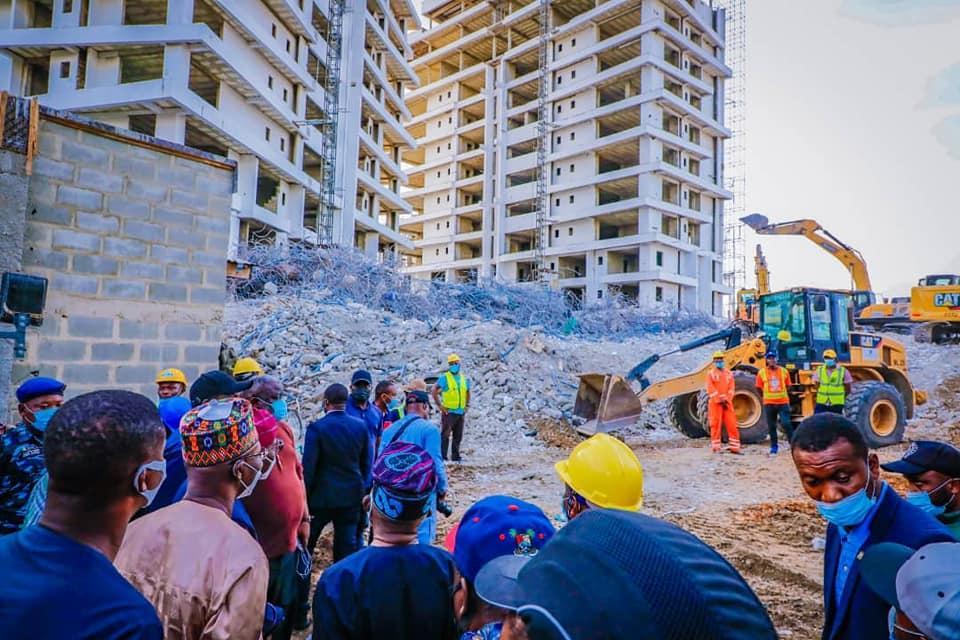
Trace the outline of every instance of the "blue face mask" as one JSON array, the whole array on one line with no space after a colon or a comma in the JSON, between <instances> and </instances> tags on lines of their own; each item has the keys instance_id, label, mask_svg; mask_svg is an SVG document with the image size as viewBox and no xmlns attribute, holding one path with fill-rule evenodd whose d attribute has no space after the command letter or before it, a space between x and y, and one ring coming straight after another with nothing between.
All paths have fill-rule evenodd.
<instances>
[{"instance_id":1,"label":"blue face mask","mask_svg":"<svg viewBox=\"0 0 960 640\"><path fill-rule=\"evenodd\" d=\"M388 410L397 410L402 406L403 402L401 398L395 397L389 402L387 406Z\"/></svg>"},{"instance_id":2,"label":"blue face mask","mask_svg":"<svg viewBox=\"0 0 960 640\"><path fill-rule=\"evenodd\" d=\"M931 500L930 494L937 491L945 485L954 479L948 479L933 489L929 492L908 492L905 497L908 502L935 517L942 515L953 501L954 496L945 504L940 506L934 505Z\"/></svg>"},{"instance_id":3,"label":"blue face mask","mask_svg":"<svg viewBox=\"0 0 960 640\"><path fill-rule=\"evenodd\" d=\"M725 367L725 361L716 361L714 364L717 369L724 369Z\"/></svg>"},{"instance_id":4,"label":"blue face mask","mask_svg":"<svg viewBox=\"0 0 960 640\"><path fill-rule=\"evenodd\" d=\"M45 432L50 421L55 413L58 411L59 407L50 407L33 412L33 422L32 426L37 430L41 432Z\"/></svg>"},{"instance_id":5,"label":"blue face mask","mask_svg":"<svg viewBox=\"0 0 960 640\"><path fill-rule=\"evenodd\" d=\"M870 498L867 494L867 488L870 484L870 472L868 467L867 481L863 488L855 493L834 503L816 502L817 509L821 516L834 525L848 528L856 526L862 522L876 501L876 498Z\"/></svg>"},{"instance_id":6,"label":"blue face mask","mask_svg":"<svg viewBox=\"0 0 960 640\"><path fill-rule=\"evenodd\" d=\"M162 460L155 460L141 465L134 476L133 483L135 490L147 500L146 504L144 508L150 506L154 500L162 485L166 478L166 462ZM153 489L140 490L139 486L141 477L149 470L161 473L161 479Z\"/></svg>"},{"instance_id":7,"label":"blue face mask","mask_svg":"<svg viewBox=\"0 0 960 640\"><path fill-rule=\"evenodd\" d=\"M449 367L450 372L454 374L458 374L460 371L460 365L458 364L454 364Z\"/></svg>"},{"instance_id":8,"label":"blue face mask","mask_svg":"<svg viewBox=\"0 0 960 640\"><path fill-rule=\"evenodd\" d=\"M828 368L832 368L836 366L836 360L834 359L825 359L824 363Z\"/></svg>"},{"instance_id":9,"label":"blue face mask","mask_svg":"<svg viewBox=\"0 0 960 640\"><path fill-rule=\"evenodd\" d=\"M282 420L286 418L288 414L288 408L286 400L281 398L273 401L271 404L271 410L275 418L279 420Z\"/></svg>"}]
</instances>

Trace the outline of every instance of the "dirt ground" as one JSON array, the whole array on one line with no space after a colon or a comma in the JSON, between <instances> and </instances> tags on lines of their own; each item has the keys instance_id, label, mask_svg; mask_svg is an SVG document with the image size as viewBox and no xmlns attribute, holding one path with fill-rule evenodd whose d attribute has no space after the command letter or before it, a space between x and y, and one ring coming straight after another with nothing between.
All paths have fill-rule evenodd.
<instances>
[{"instance_id":1,"label":"dirt ground","mask_svg":"<svg viewBox=\"0 0 960 640\"><path fill-rule=\"evenodd\" d=\"M642 431L631 431L624 439L634 449L645 468L644 512L674 522L713 546L741 572L768 610L781 638L814 640L820 637L822 621L822 541L826 526L801 488L788 451L769 457L767 444L747 446L743 456L710 453L707 441L664 435L661 424L647 438ZM452 488L447 500L455 509L454 516L439 523L439 541L474 501L489 494L509 494L537 504L551 517L559 515L563 487L551 467L582 439L562 423L530 416L520 438L526 445L511 445L486 437L472 439L468 420L463 450L465 463L447 466ZM960 444L960 375L951 375L930 386L931 402L918 411L917 419L908 426L907 439L944 439ZM316 573L329 563L329 534L318 549ZM882 462L898 458L907 447L906 443L879 451ZM885 478L901 490L898 477Z\"/></svg>"}]
</instances>

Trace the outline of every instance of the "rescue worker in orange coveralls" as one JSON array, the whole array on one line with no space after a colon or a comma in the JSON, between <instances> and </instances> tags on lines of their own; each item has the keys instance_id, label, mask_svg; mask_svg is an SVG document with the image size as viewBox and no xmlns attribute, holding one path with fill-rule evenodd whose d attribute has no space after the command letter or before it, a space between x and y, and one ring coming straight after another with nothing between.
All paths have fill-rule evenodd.
<instances>
[{"instance_id":1,"label":"rescue worker in orange coveralls","mask_svg":"<svg viewBox=\"0 0 960 640\"><path fill-rule=\"evenodd\" d=\"M726 369L724 352L718 351L713 354L713 367L707 375L706 388L709 400L708 405L708 421L710 432L712 452L717 453L721 451L721 429L725 428L727 432L729 452L735 454L741 454L741 446L737 418L733 409L733 401L735 385L733 373Z\"/></svg>"}]
</instances>

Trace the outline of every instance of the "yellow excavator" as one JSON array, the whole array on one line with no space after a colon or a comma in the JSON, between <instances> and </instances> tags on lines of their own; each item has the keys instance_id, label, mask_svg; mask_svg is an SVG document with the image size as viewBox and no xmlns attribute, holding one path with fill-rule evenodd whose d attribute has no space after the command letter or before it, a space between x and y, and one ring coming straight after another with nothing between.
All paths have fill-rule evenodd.
<instances>
[{"instance_id":1,"label":"yellow excavator","mask_svg":"<svg viewBox=\"0 0 960 640\"><path fill-rule=\"evenodd\" d=\"M585 435L614 430L636 422L646 405L659 400L669 400L669 418L683 434L694 438L707 436L705 379L713 363L709 361L688 374L651 383L645 375L662 358L724 340L726 367L734 372L736 386L733 404L743 442L758 443L769 437L761 397L754 381L768 349L774 349L790 375L789 395L794 423L812 414L815 406L814 376L826 349L833 349L854 379L853 389L845 404L845 414L858 426L871 447L885 446L902 441L907 420L913 417L915 406L926 402L926 394L914 388L908 376L906 352L902 344L882 335L850 331L853 322L851 292L804 288L797 288L758 296L760 333L744 342L740 328L734 326L645 359L624 376L598 373L581 374L573 413L578 419L577 430Z\"/></svg>"},{"instance_id":2,"label":"yellow excavator","mask_svg":"<svg viewBox=\"0 0 960 640\"><path fill-rule=\"evenodd\" d=\"M737 307L734 321L751 334L755 332L759 322L759 314L758 297L770 292L770 284L769 271L765 257L762 251L761 245L757 244L754 259L755 265L756 289L740 289L737 293Z\"/></svg>"},{"instance_id":3,"label":"yellow excavator","mask_svg":"<svg viewBox=\"0 0 960 640\"><path fill-rule=\"evenodd\" d=\"M757 213L742 217L741 221L760 235L797 235L805 237L840 261L848 271L851 279L856 324L895 331L909 332L911 324L909 298L894 298L890 301L878 302L872 287L866 262L861 253L832 234L814 220L806 219L776 223L771 223L766 216Z\"/></svg>"},{"instance_id":4,"label":"yellow excavator","mask_svg":"<svg viewBox=\"0 0 960 640\"><path fill-rule=\"evenodd\" d=\"M918 342L931 342L937 344L960 342L960 275L950 274L941 274L937 275L929 275L919 281L917 286L911 289L910 306L910 320L916 324L913 330L913 335Z\"/></svg>"}]
</instances>

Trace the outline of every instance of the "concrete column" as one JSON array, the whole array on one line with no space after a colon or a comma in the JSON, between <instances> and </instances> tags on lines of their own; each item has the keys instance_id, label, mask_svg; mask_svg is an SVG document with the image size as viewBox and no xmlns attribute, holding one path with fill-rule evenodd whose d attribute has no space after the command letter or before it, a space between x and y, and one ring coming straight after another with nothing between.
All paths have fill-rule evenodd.
<instances>
[{"instance_id":1,"label":"concrete column","mask_svg":"<svg viewBox=\"0 0 960 640\"><path fill-rule=\"evenodd\" d=\"M106 52L100 53L89 47L87 53L86 73L85 86L89 88L115 86L120 82L120 58L113 52Z\"/></svg>"},{"instance_id":2,"label":"concrete column","mask_svg":"<svg viewBox=\"0 0 960 640\"><path fill-rule=\"evenodd\" d=\"M488 279L492 276L494 225L494 192L497 178L495 174L496 161L494 141L496 137L496 122L494 118L495 104L493 87L495 80L495 69L488 65L485 70L484 84L485 90L484 159L483 163L484 177L484 188L482 204L483 209L481 224L483 235L481 251L482 260L478 272L479 279ZM459 85L457 99L459 103Z\"/></svg>"},{"instance_id":3,"label":"concrete column","mask_svg":"<svg viewBox=\"0 0 960 640\"><path fill-rule=\"evenodd\" d=\"M188 86L190 65L190 48L186 45L167 45L164 47L163 76L164 84L170 87L186 88Z\"/></svg>"},{"instance_id":4,"label":"concrete column","mask_svg":"<svg viewBox=\"0 0 960 640\"><path fill-rule=\"evenodd\" d=\"M48 94L57 94L73 92L77 88L78 53L65 50L57 50L50 54L48 89Z\"/></svg>"},{"instance_id":5,"label":"concrete column","mask_svg":"<svg viewBox=\"0 0 960 640\"><path fill-rule=\"evenodd\" d=\"M490 96L496 96L496 111L493 115L496 125L498 143L495 150L496 156L495 197L493 201L493 218L495 222L492 232L492 252L494 263L497 264L498 279L504 279L504 275L501 271L500 257L505 248L504 230L505 226L506 210L504 202L504 195L506 186L505 169L507 159L506 154L507 121L504 115L507 106L506 102L507 96L506 86L508 70L505 62L502 58L496 70L496 89L492 83L486 85L486 90ZM512 280L516 279L516 268L514 267Z\"/></svg>"},{"instance_id":6,"label":"concrete column","mask_svg":"<svg viewBox=\"0 0 960 640\"><path fill-rule=\"evenodd\" d=\"M155 136L159 138L180 144L184 144L185 138L186 115L178 111L170 110L156 115L156 123Z\"/></svg>"},{"instance_id":7,"label":"concrete column","mask_svg":"<svg viewBox=\"0 0 960 640\"><path fill-rule=\"evenodd\" d=\"M194 0L167 0L167 24L173 25L176 24L191 24L193 21L194 5Z\"/></svg>"},{"instance_id":8,"label":"concrete column","mask_svg":"<svg viewBox=\"0 0 960 640\"><path fill-rule=\"evenodd\" d=\"M64 0L54 0L52 10L52 24L53 28L66 28L79 26L80 10L81 1L75 1L69 13L64 13Z\"/></svg>"},{"instance_id":9,"label":"concrete column","mask_svg":"<svg viewBox=\"0 0 960 640\"><path fill-rule=\"evenodd\" d=\"M345 13L343 24L343 61L340 78L340 115L338 137L337 187L342 199L342 204L340 220L334 220L334 243L353 246L354 242L357 183L357 173L356 159L359 153L359 129L362 110L362 83L350 79L363 78L364 50L360 43L365 42L366 5L357 4L352 11Z\"/></svg>"},{"instance_id":10,"label":"concrete column","mask_svg":"<svg viewBox=\"0 0 960 640\"><path fill-rule=\"evenodd\" d=\"M378 258L379 248L379 242L380 234L374 231L369 231L364 234L364 254L368 257L375 260Z\"/></svg>"},{"instance_id":11,"label":"concrete column","mask_svg":"<svg viewBox=\"0 0 960 640\"><path fill-rule=\"evenodd\" d=\"M252 154L244 154L239 157L237 171L237 188L236 193L239 198L239 211L244 214L252 214L254 205L256 200L257 182L259 167L259 161L258 157Z\"/></svg>"},{"instance_id":12,"label":"concrete column","mask_svg":"<svg viewBox=\"0 0 960 640\"><path fill-rule=\"evenodd\" d=\"M97 25L121 25L123 21L123 0L90 0L88 18L88 25L92 26Z\"/></svg>"},{"instance_id":13,"label":"concrete column","mask_svg":"<svg viewBox=\"0 0 960 640\"><path fill-rule=\"evenodd\" d=\"M287 210L290 222L290 236L296 238L303 238L303 220L305 212L305 189L303 185L295 184L289 185L287 197Z\"/></svg>"},{"instance_id":14,"label":"concrete column","mask_svg":"<svg viewBox=\"0 0 960 640\"><path fill-rule=\"evenodd\" d=\"M231 210L229 222L228 251L228 258L234 260L237 256L240 232L240 219L235 210Z\"/></svg>"}]
</instances>

